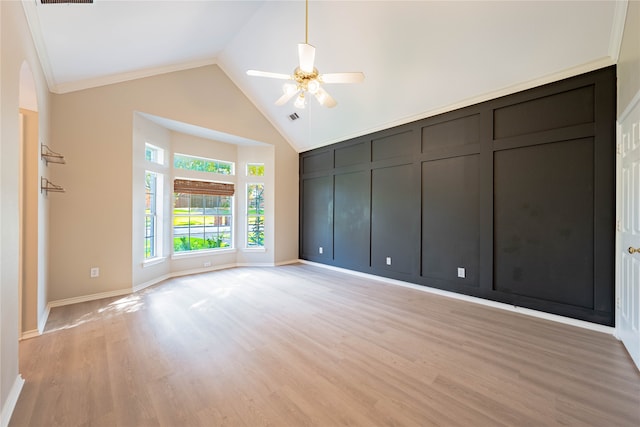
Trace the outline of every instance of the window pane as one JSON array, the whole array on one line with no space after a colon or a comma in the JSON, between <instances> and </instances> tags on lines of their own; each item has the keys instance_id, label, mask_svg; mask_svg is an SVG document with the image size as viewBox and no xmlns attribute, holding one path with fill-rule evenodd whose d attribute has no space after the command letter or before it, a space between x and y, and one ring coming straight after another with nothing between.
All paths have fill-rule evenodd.
<instances>
[{"instance_id":1,"label":"window pane","mask_svg":"<svg viewBox=\"0 0 640 427\"><path fill-rule=\"evenodd\" d=\"M247 247L260 247L264 246L264 216L249 216L247 230L248 230L247 237Z\"/></svg>"},{"instance_id":2,"label":"window pane","mask_svg":"<svg viewBox=\"0 0 640 427\"><path fill-rule=\"evenodd\" d=\"M150 214L155 214L156 212L156 198L155 194L147 194L146 197L146 202L145 213Z\"/></svg>"},{"instance_id":3,"label":"window pane","mask_svg":"<svg viewBox=\"0 0 640 427\"><path fill-rule=\"evenodd\" d=\"M234 175L234 163L223 161L178 154L174 154L174 168L205 172L209 172L227 175Z\"/></svg>"},{"instance_id":4,"label":"window pane","mask_svg":"<svg viewBox=\"0 0 640 427\"><path fill-rule=\"evenodd\" d=\"M204 224L204 217L200 216L190 216L189 219L189 224L188 224L190 228L189 233L192 235L198 232L198 228L203 226Z\"/></svg>"},{"instance_id":5,"label":"window pane","mask_svg":"<svg viewBox=\"0 0 640 427\"><path fill-rule=\"evenodd\" d=\"M264 191L264 184L248 184L247 189L247 241L246 243L247 247L264 247L264 199L263 195Z\"/></svg>"},{"instance_id":6,"label":"window pane","mask_svg":"<svg viewBox=\"0 0 640 427\"><path fill-rule=\"evenodd\" d=\"M215 172L228 175L232 175L233 174L233 170L232 169L233 165L232 163L224 162L216 162L215 165Z\"/></svg>"},{"instance_id":7,"label":"window pane","mask_svg":"<svg viewBox=\"0 0 640 427\"><path fill-rule=\"evenodd\" d=\"M174 224L174 228L179 227L187 227L189 226L189 216L187 215L175 215L174 218L173 222ZM187 228L186 232L187 235L188 233L188 228ZM178 233L181 234L185 234L185 233ZM174 233L175 235L175 230Z\"/></svg>"},{"instance_id":8,"label":"window pane","mask_svg":"<svg viewBox=\"0 0 640 427\"><path fill-rule=\"evenodd\" d=\"M181 235L183 236L175 236L174 234L174 251L176 252L187 251L191 250L188 235L187 236Z\"/></svg>"},{"instance_id":9,"label":"window pane","mask_svg":"<svg viewBox=\"0 0 640 427\"><path fill-rule=\"evenodd\" d=\"M264 199L263 195L264 185L262 184L251 184L247 186L248 190L248 212L250 215L255 214L264 214Z\"/></svg>"},{"instance_id":10,"label":"window pane","mask_svg":"<svg viewBox=\"0 0 640 427\"><path fill-rule=\"evenodd\" d=\"M154 246L151 238L145 238L145 258L150 258L154 256L152 249L153 247Z\"/></svg>"},{"instance_id":11,"label":"window pane","mask_svg":"<svg viewBox=\"0 0 640 427\"><path fill-rule=\"evenodd\" d=\"M151 216L146 215L148 216L145 216L145 237L150 237L153 233L153 228L154 218Z\"/></svg>"},{"instance_id":12,"label":"window pane","mask_svg":"<svg viewBox=\"0 0 640 427\"><path fill-rule=\"evenodd\" d=\"M189 194L175 194L174 211L179 210L183 212L188 212L188 211L190 200Z\"/></svg>"},{"instance_id":13,"label":"window pane","mask_svg":"<svg viewBox=\"0 0 640 427\"><path fill-rule=\"evenodd\" d=\"M215 196L218 197L218 207L217 211L219 214L226 215L231 215L232 211L231 213L232 200L231 196Z\"/></svg>"},{"instance_id":14,"label":"window pane","mask_svg":"<svg viewBox=\"0 0 640 427\"><path fill-rule=\"evenodd\" d=\"M156 188L157 184L156 182L157 178L155 173L147 172L146 175L146 191L149 193L156 193Z\"/></svg>"},{"instance_id":15,"label":"window pane","mask_svg":"<svg viewBox=\"0 0 640 427\"><path fill-rule=\"evenodd\" d=\"M163 164L164 150L150 144L145 144L145 158L147 161L159 164Z\"/></svg>"},{"instance_id":16,"label":"window pane","mask_svg":"<svg viewBox=\"0 0 640 427\"><path fill-rule=\"evenodd\" d=\"M231 224L232 196L220 196L189 194L176 194L174 212L174 252L192 251L232 247L232 231ZM220 215L220 211L230 214L228 215Z\"/></svg>"},{"instance_id":17,"label":"window pane","mask_svg":"<svg viewBox=\"0 0 640 427\"><path fill-rule=\"evenodd\" d=\"M247 164L247 176L264 176L264 164L262 163L251 163Z\"/></svg>"},{"instance_id":18,"label":"window pane","mask_svg":"<svg viewBox=\"0 0 640 427\"><path fill-rule=\"evenodd\" d=\"M189 211L191 215L198 214L203 214L204 212L203 195L199 195L193 194L189 196L191 196L190 207L190 211Z\"/></svg>"},{"instance_id":19,"label":"window pane","mask_svg":"<svg viewBox=\"0 0 640 427\"><path fill-rule=\"evenodd\" d=\"M190 236L191 248L192 252L194 250L200 250L208 248L205 246L204 234L199 234L194 236Z\"/></svg>"},{"instance_id":20,"label":"window pane","mask_svg":"<svg viewBox=\"0 0 640 427\"><path fill-rule=\"evenodd\" d=\"M205 196L204 197L204 213L207 214L213 214L215 213L215 209L217 205L217 200L215 196L207 195Z\"/></svg>"},{"instance_id":21,"label":"window pane","mask_svg":"<svg viewBox=\"0 0 640 427\"><path fill-rule=\"evenodd\" d=\"M156 233L157 219L156 214L158 209L157 184L160 175L153 172L145 171L145 226L144 255L145 259L157 256L157 244Z\"/></svg>"}]
</instances>

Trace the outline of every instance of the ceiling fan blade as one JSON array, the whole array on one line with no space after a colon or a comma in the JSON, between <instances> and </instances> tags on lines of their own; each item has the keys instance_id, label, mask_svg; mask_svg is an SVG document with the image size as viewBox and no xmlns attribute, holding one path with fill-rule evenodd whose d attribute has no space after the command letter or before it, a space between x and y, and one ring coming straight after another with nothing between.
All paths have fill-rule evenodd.
<instances>
[{"instance_id":1,"label":"ceiling fan blade","mask_svg":"<svg viewBox=\"0 0 640 427\"><path fill-rule=\"evenodd\" d=\"M341 73L332 73L324 74L320 75L322 82L329 84L338 83L360 83L364 80L365 76L362 72L343 72Z\"/></svg>"},{"instance_id":2,"label":"ceiling fan blade","mask_svg":"<svg viewBox=\"0 0 640 427\"><path fill-rule=\"evenodd\" d=\"M269 72L253 70L249 70L245 73L250 76L266 77L268 78L283 79L287 80L292 79L292 76L287 74Z\"/></svg>"},{"instance_id":3,"label":"ceiling fan blade","mask_svg":"<svg viewBox=\"0 0 640 427\"><path fill-rule=\"evenodd\" d=\"M281 106L288 102L289 100L299 93L299 90L294 90L296 91L285 92L275 103L276 106Z\"/></svg>"},{"instance_id":4,"label":"ceiling fan blade","mask_svg":"<svg viewBox=\"0 0 640 427\"><path fill-rule=\"evenodd\" d=\"M315 47L311 45L304 43L298 44L299 63L299 67L303 72L308 73L312 73L314 69Z\"/></svg>"},{"instance_id":5,"label":"ceiling fan blade","mask_svg":"<svg viewBox=\"0 0 640 427\"><path fill-rule=\"evenodd\" d=\"M326 108L331 108L336 107L337 103L334 98L332 98L321 86L314 94L319 103L323 106L328 107Z\"/></svg>"}]
</instances>

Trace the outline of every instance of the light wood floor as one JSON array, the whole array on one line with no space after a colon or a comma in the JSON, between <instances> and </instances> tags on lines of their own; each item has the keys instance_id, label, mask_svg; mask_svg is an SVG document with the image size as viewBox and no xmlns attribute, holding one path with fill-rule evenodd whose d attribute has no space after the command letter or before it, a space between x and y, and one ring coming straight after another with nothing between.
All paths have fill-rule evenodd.
<instances>
[{"instance_id":1,"label":"light wood floor","mask_svg":"<svg viewBox=\"0 0 640 427\"><path fill-rule=\"evenodd\" d=\"M52 309L45 335L20 343L21 372L26 382L9 426L340 426L550 426L555 425L640 426L640 376L620 343L612 336L326 270L306 264L271 268L239 268L173 279L133 295Z\"/></svg>"}]
</instances>

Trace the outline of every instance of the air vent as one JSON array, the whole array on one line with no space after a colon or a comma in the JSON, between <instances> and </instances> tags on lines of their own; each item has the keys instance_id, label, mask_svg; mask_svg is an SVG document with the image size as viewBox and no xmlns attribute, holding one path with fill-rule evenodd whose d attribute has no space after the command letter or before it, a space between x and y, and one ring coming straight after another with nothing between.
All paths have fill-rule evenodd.
<instances>
[{"instance_id":1,"label":"air vent","mask_svg":"<svg viewBox=\"0 0 640 427\"><path fill-rule=\"evenodd\" d=\"M295 112L289 115L288 114L288 118L292 121L296 121L295 120L299 119L299 115Z\"/></svg>"},{"instance_id":2,"label":"air vent","mask_svg":"<svg viewBox=\"0 0 640 427\"><path fill-rule=\"evenodd\" d=\"M42 4L92 4L94 0L40 0L41 5Z\"/></svg>"}]
</instances>

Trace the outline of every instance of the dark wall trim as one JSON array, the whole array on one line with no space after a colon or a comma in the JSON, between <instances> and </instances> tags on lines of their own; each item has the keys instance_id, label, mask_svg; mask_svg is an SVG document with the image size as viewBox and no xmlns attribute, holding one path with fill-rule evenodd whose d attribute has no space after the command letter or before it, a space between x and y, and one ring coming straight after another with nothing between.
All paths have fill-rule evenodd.
<instances>
[{"instance_id":1,"label":"dark wall trim","mask_svg":"<svg viewBox=\"0 0 640 427\"><path fill-rule=\"evenodd\" d=\"M614 66L585 74L300 154L300 258L606 325L614 325L615 136L616 71Z\"/></svg>"}]
</instances>

